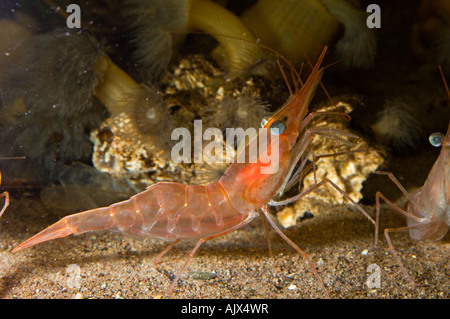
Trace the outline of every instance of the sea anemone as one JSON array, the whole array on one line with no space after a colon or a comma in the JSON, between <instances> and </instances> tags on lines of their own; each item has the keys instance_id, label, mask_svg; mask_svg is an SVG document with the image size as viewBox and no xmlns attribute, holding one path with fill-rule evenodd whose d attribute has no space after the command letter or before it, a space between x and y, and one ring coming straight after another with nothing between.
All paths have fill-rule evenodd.
<instances>
[{"instance_id":1,"label":"sea anemone","mask_svg":"<svg viewBox=\"0 0 450 319\"><path fill-rule=\"evenodd\" d=\"M92 104L92 96L97 83L97 72L95 68L97 58L102 54L101 46L92 35L86 32L77 33L59 30L51 33L29 36L11 51L7 61L7 67L3 70L0 79L0 86L4 101L8 105L13 104L16 99L23 98L27 109L34 114L39 113L47 117L63 118L72 116L89 108Z\"/></svg>"},{"instance_id":2,"label":"sea anemone","mask_svg":"<svg viewBox=\"0 0 450 319\"><path fill-rule=\"evenodd\" d=\"M101 123L104 109L92 96L98 83L97 73L95 67L97 58L102 55L101 45L88 32L69 32L61 30L41 35L29 35L12 49L4 62L5 66L0 77L0 90L6 114L11 115L6 120L4 136L15 136L6 143L30 158L38 159L48 169L52 172L55 161L67 161L88 159L93 149L85 132Z\"/></svg>"},{"instance_id":3,"label":"sea anemone","mask_svg":"<svg viewBox=\"0 0 450 319\"><path fill-rule=\"evenodd\" d=\"M137 142L157 150L168 151L164 154L170 154L170 150L173 145L171 138L172 132L177 126L170 113L169 108L162 98L160 92L156 89L145 85L141 85L134 91L122 97L121 102L127 106L123 108L130 118L135 131L131 137Z\"/></svg>"},{"instance_id":4,"label":"sea anemone","mask_svg":"<svg viewBox=\"0 0 450 319\"><path fill-rule=\"evenodd\" d=\"M253 44L257 41L244 24L232 13L218 4L209 0L158 0L152 1L126 0L125 17L134 33L137 45L135 55L148 71L151 79L157 79L166 71L169 64L173 58L178 47L188 31L198 30L212 35L224 48L228 59L228 70L232 77L239 76L242 72L258 62L262 57L262 52L258 46Z\"/></svg>"},{"instance_id":5,"label":"sea anemone","mask_svg":"<svg viewBox=\"0 0 450 319\"><path fill-rule=\"evenodd\" d=\"M128 105L123 103L123 97L133 92L137 92L140 90L137 82L123 70L116 65L110 58L105 55L101 55L95 62L95 71L97 72L98 84L95 88L94 93L97 98L107 107L111 116L117 115L129 109Z\"/></svg>"},{"instance_id":6,"label":"sea anemone","mask_svg":"<svg viewBox=\"0 0 450 319\"><path fill-rule=\"evenodd\" d=\"M213 127L217 127L224 131L228 128L243 128L244 130L248 128L259 128L262 119L269 114L269 105L263 102L257 97L252 96L249 92L244 90L245 91L239 93L234 96L226 96L219 102L215 111L207 120L208 124Z\"/></svg>"},{"instance_id":7,"label":"sea anemone","mask_svg":"<svg viewBox=\"0 0 450 319\"><path fill-rule=\"evenodd\" d=\"M384 108L377 116L377 121L372 127L376 137L379 142L392 148L394 152L402 154L410 152L416 148L420 140L421 127L419 122L415 117L411 111L411 106L401 101L387 101Z\"/></svg>"},{"instance_id":8,"label":"sea anemone","mask_svg":"<svg viewBox=\"0 0 450 319\"><path fill-rule=\"evenodd\" d=\"M292 1L270 0L260 0L243 13L240 18L256 37L265 45L280 52L283 56L299 65L311 61L315 61L322 51L324 46L330 46L337 41L336 46L336 51L339 56L345 58L346 67L359 67L366 68L372 66L376 49L376 42L372 30L367 28L365 19L367 14L359 10L345 0L304 0ZM342 27L344 28L343 36L338 40Z\"/></svg>"},{"instance_id":9,"label":"sea anemone","mask_svg":"<svg viewBox=\"0 0 450 319\"><path fill-rule=\"evenodd\" d=\"M358 9L347 0L320 0L326 7L332 16L344 26L344 34L335 45L336 55L340 57L344 58L343 65L348 68L369 68L373 66L377 47L375 36L373 30L367 27L366 22L367 14Z\"/></svg>"},{"instance_id":10,"label":"sea anemone","mask_svg":"<svg viewBox=\"0 0 450 319\"><path fill-rule=\"evenodd\" d=\"M21 42L28 37L32 35L31 31L26 27L18 22L11 19L2 19L0 22L0 39L2 39L0 46L0 70L4 70L7 65L8 57L13 49Z\"/></svg>"},{"instance_id":11,"label":"sea anemone","mask_svg":"<svg viewBox=\"0 0 450 319\"><path fill-rule=\"evenodd\" d=\"M14 136L14 147L24 153L27 157L38 159L48 169L57 176L58 172L53 172L55 162L61 161L68 162L89 159L92 152L92 145L89 139L89 132L100 124L109 112L112 117L125 111L132 115L136 107L148 107L148 101L157 97L153 91L141 86L107 57L98 41L86 31L64 31L58 30L47 34L29 36L12 50L5 61L5 68L0 76L0 90L6 114L13 115L5 119L3 136ZM137 121L137 130L144 131L143 117ZM160 122L147 123L153 128L157 124L164 129ZM129 97L134 94L134 98Z\"/></svg>"}]
</instances>

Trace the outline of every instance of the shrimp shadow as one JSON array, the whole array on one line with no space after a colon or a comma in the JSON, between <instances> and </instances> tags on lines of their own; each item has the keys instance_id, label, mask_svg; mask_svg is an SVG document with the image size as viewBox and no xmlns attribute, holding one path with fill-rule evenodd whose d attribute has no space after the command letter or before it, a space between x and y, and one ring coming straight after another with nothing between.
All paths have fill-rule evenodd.
<instances>
[{"instance_id":1,"label":"shrimp shadow","mask_svg":"<svg viewBox=\"0 0 450 319\"><path fill-rule=\"evenodd\" d=\"M15 287L20 285L21 280L25 277L27 273L30 268L30 265L25 264L21 264L15 267L14 266L14 270L9 270L6 274L1 276L0 279L0 299L5 299L5 297L9 291L13 289Z\"/></svg>"},{"instance_id":2,"label":"shrimp shadow","mask_svg":"<svg viewBox=\"0 0 450 319\"><path fill-rule=\"evenodd\" d=\"M316 250L332 245L335 246L345 245L353 243L357 240L359 242L367 242L368 245L373 244L375 229L374 225L359 212L355 209L350 208L346 206L325 209L322 213L312 218L300 221L294 226L288 228L282 229L286 235L303 249ZM270 236L275 243L279 243L281 248L285 241L278 236Z\"/></svg>"}]
</instances>

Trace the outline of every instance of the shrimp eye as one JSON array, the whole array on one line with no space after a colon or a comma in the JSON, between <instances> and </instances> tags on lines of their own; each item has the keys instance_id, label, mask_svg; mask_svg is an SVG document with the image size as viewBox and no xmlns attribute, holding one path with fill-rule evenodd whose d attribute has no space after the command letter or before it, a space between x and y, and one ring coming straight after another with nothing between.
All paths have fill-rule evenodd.
<instances>
[{"instance_id":1,"label":"shrimp eye","mask_svg":"<svg viewBox=\"0 0 450 319\"><path fill-rule=\"evenodd\" d=\"M280 135L285 131L286 127L284 122L282 121L275 121L271 124L270 129L271 134L276 135Z\"/></svg>"},{"instance_id":2,"label":"shrimp eye","mask_svg":"<svg viewBox=\"0 0 450 319\"><path fill-rule=\"evenodd\" d=\"M432 133L429 137L429 141L432 146L436 147L440 147L442 144L444 139L444 135L442 133L438 132L434 133Z\"/></svg>"}]
</instances>

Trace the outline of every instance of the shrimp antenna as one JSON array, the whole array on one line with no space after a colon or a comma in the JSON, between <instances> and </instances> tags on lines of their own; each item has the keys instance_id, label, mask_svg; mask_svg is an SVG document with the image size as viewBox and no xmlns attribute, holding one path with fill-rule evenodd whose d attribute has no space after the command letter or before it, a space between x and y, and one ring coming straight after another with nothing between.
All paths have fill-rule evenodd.
<instances>
[{"instance_id":1,"label":"shrimp antenna","mask_svg":"<svg viewBox=\"0 0 450 319\"><path fill-rule=\"evenodd\" d=\"M278 2L287 19L287 22L290 26L293 33L306 60L311 69L315 68L311 60L302 43L298 34L295 29L293 24L286 9L282 3L281 0L278 0ZM319 83L322 89L331 103L333 102L332 98L331 97L323 84L321 80L320 79Z\"/></svg>"},{"instance_id":2,"label":"shrimp antenna","mask_svg":"<svg viewBox=\"0 0 450 319\"><path fill-rule=\"evenodd\" d=\"M11 160L26 159L26 156L11 156L7 157L0 157L0 160Z\"/></svg>"},{"instance_id":3,"label":"shrimp antenna","mask_svg":"<svg viewBox=\"0 0 450 319\"><path fill-rule=\"evenodd\" d=\"M293 95L293 92L286 75L281 64L279 60L277 60L277 61L280 71L281 72L287 86L289 91L290 95ZM297 88L296 89L297 91Z\"/></svg>"},{"instance_id":4,"label":"shrimp antenna","mask_svg":"<svg viewBox=\"0 0 450 319\"><path fill-rule=\"evenodd\" d=\"M440 71L441 77L443 81L446 92L449 99L450 101L450 91L447 83L442 69L440 65L438 67Z\"/></svg>"},{"instance_id":5,"label":"shrimp antenna","mask_svg":"<svg viewBox=\"0 0 450 319\"><path fill-rule=\"evenodd\" d=\"M290 61L279 52L276 50L262 43L258 43L247 39L243 39L239 37L231 35L213 33L209 32L201 31L169 31L175 34L179 33L182 34L188 33L192 34L209 35L216 37L224 37L237 40L243 41L260 47L271 52L276 55L288 65L290 69L292 80L294 84L294 88L298 91L298 87L297 80L302 84L304 83L301 79L300 74L293 65L291 61ZM285 80L287 84L288 88L291 86L287 83L287 78L284 72L281 68L279 61L278 60L278 64ZM292 93L291 88L289 91ZM308 64L309 63L309 57L308 59Z\"/></svg>"}]
</instances>

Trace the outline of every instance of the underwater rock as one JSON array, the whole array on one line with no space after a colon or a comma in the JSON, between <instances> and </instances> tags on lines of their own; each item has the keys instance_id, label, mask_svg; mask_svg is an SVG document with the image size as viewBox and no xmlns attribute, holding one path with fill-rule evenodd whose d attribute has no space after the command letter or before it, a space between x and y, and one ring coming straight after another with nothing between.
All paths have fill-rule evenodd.
<instances>
[{"instance_id":1,"label":"underwater rock","mask_svg":"<svg viewBox=\"0 0 450 319\"><path fill-rule=\"evenodd\" d=\"M157 96L153 95L156 102L146 101L149 105L157 104L169 112L171 116L166 116L146 130L139 129L149 110L145 107L131 107L132 112L124 111L105 120L98 129L91 132L91 140L94 144L93 164L100 171L115 175L126 176L139 189L160 181L174 181L184 183L204 184L215 181L230 163L225 163L214 165L207 164L173 163L171 159L171 146L176 142L171 140L172 128L187 128L193 137L194 121L201 119L203 130L212 127L222 129L231 122L259 128L261 118L253 118L255 114L259 116L269 114L267 103L262 103L261 92L266 92L271 81L251 78L245 82L235 81L223 81L222 72L204 57L195 55L180 60L179 64L162 77ZM240 121L238 113L248 113L250 116ZM279 88L275 87L271 92L279 98ZM230 148L224 141L223 148ZM126 99L133 100L131 95ZM151 99L152 95L146 95Z\"/></svg>"}]
</instances>

